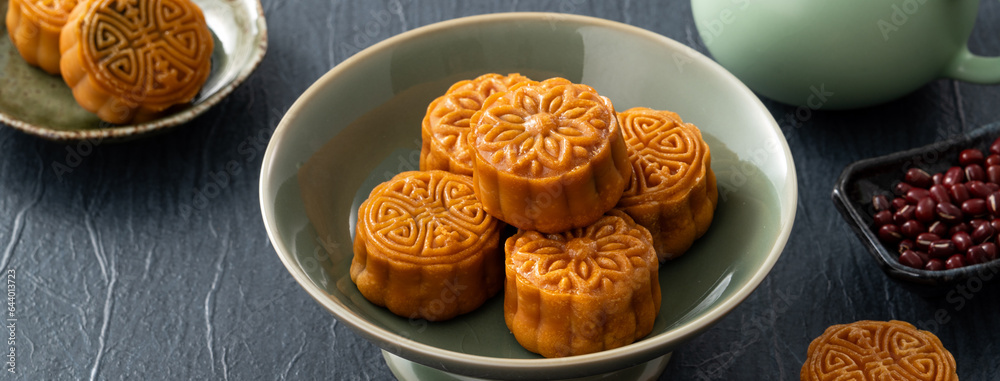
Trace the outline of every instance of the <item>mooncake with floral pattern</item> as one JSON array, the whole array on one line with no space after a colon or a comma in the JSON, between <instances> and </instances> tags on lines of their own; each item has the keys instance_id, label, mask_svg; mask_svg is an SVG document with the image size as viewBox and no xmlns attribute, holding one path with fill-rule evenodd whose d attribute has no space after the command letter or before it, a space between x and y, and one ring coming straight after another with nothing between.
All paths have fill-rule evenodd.
<instances>
[{"instance_id":1,"label":"mooncake with floral pattern","mask_svg":"<svg viewBox=\"0 0 1000 381\"><path fill-rule=\"evenodd\" d=\"M504 303L505 322L519 343L528 350L549 357L561 357L591 353L627 345L651 333L661 302L661 293L658 278L658 261L649 232L625 214L615 210L603 216L591 225L557 234L545 234L535 231L520 231L506 241L506 277Z\"/></svg>"},{"instance_id":2,"label":"mooncake with floral pattern","mask_svg":"<svg viewBox=\"0 0 1000 381\"><path fill-rule=\"evenodd\" d=\"M422 123L422 146L420 158L420 170L439 169L465 175L472 176L472 158L467 136L470 130L470 119L481 107L484 100L494 93L507 91L510 86L531 79L516 73L505 75L492 73L482 75L474 79L461 81L454 84L440 97L431 102Z\"/></svg>"},{"instance_id":3,"label":"mooncake with floral pattern","mask_svg":"<svg viewBox=\"0 0 1000 381\"><path fill-rule=\"evenodd\" d=\"M625 145L612 102L587 85L575 84L563 78L553 78L540 82L528 81L515 84L508 91L491 95L471 120L472 129L469 138L473 159L473 177L476 194L488 213L520 229L554 233L590 225L617 203L632 174Z\"/></svg>"}]
</instances>

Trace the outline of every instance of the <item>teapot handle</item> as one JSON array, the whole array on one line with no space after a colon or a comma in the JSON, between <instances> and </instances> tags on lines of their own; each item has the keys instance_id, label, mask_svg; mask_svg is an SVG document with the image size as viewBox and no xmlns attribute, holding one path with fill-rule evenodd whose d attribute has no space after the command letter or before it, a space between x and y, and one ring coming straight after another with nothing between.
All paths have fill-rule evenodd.
<instances>
[{"instance_id":1,"label":"teapot handle","mask_svg":"<svg viewBox=\"0 0 1000 381\"><path fill-rule=\"evenodd\" d=\"M986 84L995 84L1000 83L1000 57L987 57L976 55L970 52L967 45L962 47L957 55L945 71L943 75L947 77L973 83Z\"/></svg>"}]
</instances>

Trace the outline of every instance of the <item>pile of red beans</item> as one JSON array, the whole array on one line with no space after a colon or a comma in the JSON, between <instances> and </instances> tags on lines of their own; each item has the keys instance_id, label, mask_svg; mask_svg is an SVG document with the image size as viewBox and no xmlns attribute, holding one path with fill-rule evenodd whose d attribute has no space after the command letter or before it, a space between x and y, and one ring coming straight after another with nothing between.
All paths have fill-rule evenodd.
<instances>
[{"instance_id":1,"label":"pile of red beans","mask_svg":"<svg viewBox=\"0 0 1000 381\"><path fill-rule=\"evenodd\" d=\"M920 168L912 168L908 170L903 181L895 185L893 191L897 197L890 199L884 195L873 196L874 224L879 238L884 244L898 248L899 262L912 268L930 270L952 269L994 260L998 257L997 235L1000 231L1000 137L989 146L989 157L977 149L966 149L961 152L958 159L960 166L954 166L941 173L930 174Z\"/></svg>"}]
</instances>

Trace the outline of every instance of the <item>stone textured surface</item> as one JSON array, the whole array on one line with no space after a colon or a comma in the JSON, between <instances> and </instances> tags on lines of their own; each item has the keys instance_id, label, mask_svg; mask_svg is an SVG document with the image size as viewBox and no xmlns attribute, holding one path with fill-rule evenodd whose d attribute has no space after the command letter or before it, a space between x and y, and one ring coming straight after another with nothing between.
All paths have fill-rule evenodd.
<instances>
[{"instance_id":1,"label":"stone textured surface","mask_svg":"<svg viewBox=\"0 0 1000 381\"><path fill-rule=\"evenodd\" d=\"M0 269L16 271L17 293L17 379L302 379L379 380L392 379L378 349L339 323L294 282L269 245L259 212L257 185L263 149L283 113L314 80L350 55L383 39L420 26L465 15L509 11L555 11L598 16L646 28L705 52L686 1L584 1L263 0L272 44L259 70L224 102L187 125L155 137L122 143L55 144L7 128L0 128ZM956 358L961 379L983 380L1000 378L1000 361L996 356L1000 334L993 326L1000 315L1000 289L996 282L968 297L927 299L911 294L883 276L835 210L828 196L839 173L849 162L930 143L1000 119L995 110L1000 98L1000 86L979 86L941 79L893 103L856 111L796 113L795 108L764 100L784 130L797 164L800 197L796 223L785 252L763 284L729 316L676 352L661 380L796 380L809 342L830 325L865 319L902 319L935 331ZM1000 55L1000 3L984 1L971 45L974 52ZM935 313L948 319L934 328ZM54 170L62 164L71 172Z\"/></svg>"}]
</instances>

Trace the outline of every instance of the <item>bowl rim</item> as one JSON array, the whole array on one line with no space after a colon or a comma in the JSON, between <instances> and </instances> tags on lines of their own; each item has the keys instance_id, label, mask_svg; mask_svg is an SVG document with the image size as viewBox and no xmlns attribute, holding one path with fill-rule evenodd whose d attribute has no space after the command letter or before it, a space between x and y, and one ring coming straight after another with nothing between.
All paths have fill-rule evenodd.
<instances>
[{"instance_id":1,"label":"bowl rim","mask_svg":"<svg viewBox=\"0 0 1000 381\"><path fill-rule=\"evenodd\" d=\"M464 369L490 369L493 374L536 374L538 370L570 372L584 364L590 369L618 369L625 362L636 364L664 355L676 345L702 332L734 309L756 289L771 270L783 251L794 223L798 196L797 177L791 152L777 122L756 95L732 74L701 53L679 42L654 32L620 22L589 16L544 12L506 12L462 17L429 24L385 39L353 55L331 69L317 80L296 100L276 127L263 158L259 190L261 211L267 233L280 259L296 281L318 302L361 336L372 341L383 350L388 350L407 359L444 370L459 372ZM275 164L277 147L290 136L290 122L313 96L344 72L357 65L361 65L375 52L444 30L485 23L522 22L550 22L554 20L586 26L596 26L630 34L661 44L667 49L681 52L700 65L704 65L751 100L778 138L787 167L784 171L785 179L784 192L778 188L778 199L782 209L779 215L779 229L769 253L744 286L701 316L666 332L650 336L626 346L595 353L559 358L540 358L522 359L481 356L447 350L406 338L369 322L353 313L312 282L303 270L296 265L292 247L277 231L275 214L268 196L277 193L271 189L269 174Z\"/></svg>"},{"instance_id":2,"label":"bowl rim","mask_svg":"<svg viewBox=\"0 0 1000 381\"><path fill-rule=\"evenodd\" d=\"M0 122L22 132L49 140L67 142L87 140L103 141L106 139L111 141L132 138L152 132L182 125L201 115L209 109L213 107L229 95L251 75L260 64L266 54L268 44L267 27L264 10L259 0L240 0L253 7L248 11L253 12L253 25L257 31L253 52L250 56L250 60L242 66L235 77L206 99L190 107L151 121L136 124L122 125L114 125L110 127L84 130L58 130L35 124L18 119L0 111ZM9 0L0 0L5 2ZM233 2L228 0L224 2Z\"/></svg>"},{"instance_id":3,"label":"bowl rim","mask_svg":"<svg viewBox=\"0 0 1000 381\"><path fill-rule=\"evenodd\" d=\"M848 164L841 173L831 194L832 200L842 217L865 247L870 255L882 270L893 279L903 281L916 286L913 290L928 296L934 296L962 281L978 276L982 280L984 272L989 271L994 274L1000 273L1000 259L959 268L935 271L911 268L900 263L887 247L881 243L876 234L869 226L863 204L851 200L851 186L868 172L889 166L899 169L900 165L893 165L906 161L930 151L940 152L960 148L968 148L977 141L1000 135L1000 122L994 122L953 138L918 147L895 152L880 156L863 159ZM891 193L890 188L886 186L885 193ZM958 163L950 159L944 160L950 163Z\"/></svg>"}]
</instances>

